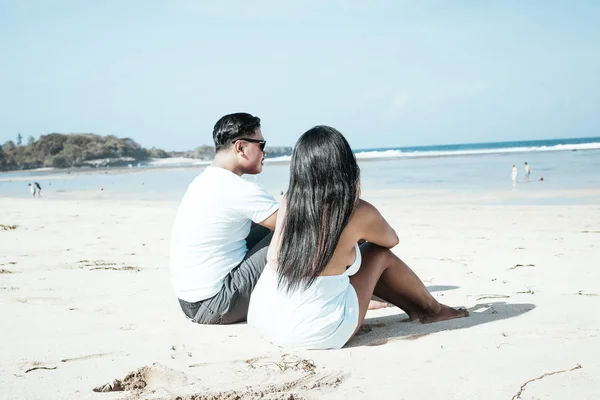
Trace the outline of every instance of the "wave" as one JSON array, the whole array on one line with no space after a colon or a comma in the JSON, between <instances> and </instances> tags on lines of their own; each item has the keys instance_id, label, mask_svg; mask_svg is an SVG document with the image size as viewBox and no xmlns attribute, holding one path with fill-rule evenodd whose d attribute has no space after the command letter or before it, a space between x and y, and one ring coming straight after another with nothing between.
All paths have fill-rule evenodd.
<instances>
[{"instance_id":1,"label":"wave","mask_svg":"<svg viewBox=\"0 0 600 400\"><path fill-rule=\"evenodd\" d=\"M282 156L270 158L267 158L263 161L266 163L279 163L290 162L291 160L291 156L287 155L288 156Z\"/></svg>"},{"instance_id":2,"label":"wave","mask_svg":"<svg viewBox=\"0 0 600 400\"><path fill-rule=\"evenodd\" d=\"M414 151L388 150L359 151L355 153L358 160L364 160L394 158L416 158L460 156L494 154L513 153L540 152L563 151L590 150L596 150L600 149L600 143L585 143L581 144L562 144L550 146L519 147L478 149L450 150L434 151L436 150L424 151Z\"/></svg>"}]
</instances>

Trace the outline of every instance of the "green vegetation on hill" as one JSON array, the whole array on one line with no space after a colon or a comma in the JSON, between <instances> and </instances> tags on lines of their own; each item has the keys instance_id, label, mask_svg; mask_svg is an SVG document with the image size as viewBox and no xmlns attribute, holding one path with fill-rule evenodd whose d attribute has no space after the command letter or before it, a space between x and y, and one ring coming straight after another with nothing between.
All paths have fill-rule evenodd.
<instances>
[{"instance_id":1,"label":"green vegetation on hill","mask_svg":"<svg viewBox=\"0 0 600 400\"><path fill-rule=\"evenodd\" d=\"M80 134L67 134L53 133L41 136L37 141L30 136L26 144L20 145L22 137L19 133L17 137L17 146L13 141L9 141L0 147L0 171L27 169L46 167L63 168L89 166L121 166L154 158L184 157L193 159L210 160L215 156L214 146L201 146L192 151L176 152L168 152L154 147L148 150L129 138L118 138L114 136L102 136L90 133ZM267 157L277 157L291 154L291 147L267 147Z\"/></svg>"},{"instance_id":2,"label":"green vegetation on hill","mask_svg":"<svg viewBox=\"0 0 600 400\"><path fill-rule=\"evenodd\" d=\"M37 141L30 136L26 145L16 145L11 141L5 142L0 151L0 170L27 169L45 167L63 168L76 166L95 165L116 165L134 161L146 160L152 156L152 152L143 148L133 140L126 138L118 138L114 136L102 136L94 134L66 134L53 133L41 136Z\"/></svg>"}]
</instances>

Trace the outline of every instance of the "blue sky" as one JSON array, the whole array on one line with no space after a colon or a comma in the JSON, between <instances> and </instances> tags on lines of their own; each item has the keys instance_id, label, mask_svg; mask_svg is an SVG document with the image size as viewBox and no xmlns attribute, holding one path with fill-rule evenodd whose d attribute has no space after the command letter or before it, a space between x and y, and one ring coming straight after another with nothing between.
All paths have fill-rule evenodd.
<instances>
[{"instance_id":1,"label":"blue sky","mask_svg":"<svg viewBox=\"0 0 600 400\"><path fill-rule=\"evenodd\" d=\"M0 0L0 142L15 138L19 132L25 137L54 132L91 132L132 138L146 147L156 146L169 150L184 150L211 143L212 126L225 113L245 111L262 117L263 133L271 145L293 145L300 134L316 124L329 124L343 132L354 148L363 148L588 136L600 136L600 1L318 1L193 1L189 0L65 1Z\"/></svg>"}]
</instances>

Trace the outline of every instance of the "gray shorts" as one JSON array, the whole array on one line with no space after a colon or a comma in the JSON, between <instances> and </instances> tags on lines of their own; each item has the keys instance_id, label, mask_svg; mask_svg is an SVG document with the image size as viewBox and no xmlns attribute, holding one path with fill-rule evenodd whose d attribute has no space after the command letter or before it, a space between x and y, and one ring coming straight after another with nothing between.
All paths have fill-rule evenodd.
<instances>
[{"instance_id":1,"label":"gray shorts","mask_svg":"<svg viewBox=\"0 0 600 400\"><path fill-rule=\"evenodd\" d=\"M179 299L180 305L185 315L194 322L201 324L229 324L246 321L248 308L251 294L267 263L267 252L273 233L267 228L257 225L251 231L246 240L248 251L243 261L225 277L221 291L211 298L193 303Z\"/></svg>"}]
</instances>

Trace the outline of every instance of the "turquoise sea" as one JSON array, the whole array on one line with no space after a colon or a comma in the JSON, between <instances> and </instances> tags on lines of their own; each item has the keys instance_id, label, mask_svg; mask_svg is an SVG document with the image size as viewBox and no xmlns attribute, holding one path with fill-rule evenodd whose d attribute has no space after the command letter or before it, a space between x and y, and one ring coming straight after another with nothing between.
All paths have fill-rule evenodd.
<instances>
[{"instance_id":1,"label":"turquoise sea","mask_svg":"<svg viewBox=\"0 0 600 400\"><path fill-rule=\"evenodd\" d=\"M561 139L530 141L464 144L355 150L361 169L362 186L364 191L397 189L426 191L430 190L477 194L518 190L522 193L545 192L585 191L591 189L600 189L600 137L587 138ZM180 199L192 179L203 170L208 163L195 163L191 161L175 164L145 163L128 168L116 169L19 171L0 174L0 197L30 197L27 183L37 181L42 185L44 197L66 198L79 196L117 199L176 200ZM246 176L245 179L254 179L275 195L286 190L289 166L289 156L266 160L263 173L257 176ZM596 198L574 197L563 199L555 198L546 199L546 203L576 202L595 202ZM524 162L528 162L532 169L531 182L524 182ZM519 170L518 184L514 186L511 180L511 170L513 163Z\"/></svg>"}]
</instances>

